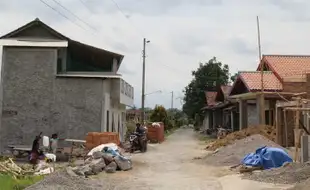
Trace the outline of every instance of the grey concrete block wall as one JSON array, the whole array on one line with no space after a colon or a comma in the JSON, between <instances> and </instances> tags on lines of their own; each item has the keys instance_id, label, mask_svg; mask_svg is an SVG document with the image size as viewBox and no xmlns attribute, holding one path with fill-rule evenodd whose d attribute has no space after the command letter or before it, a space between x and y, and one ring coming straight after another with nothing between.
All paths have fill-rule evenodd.
<instances>
[{"instance_id":1,"label":"grey concrete block wall","mask_svg":"<svg viewBox=\"0 0 310 190\"><path fill-rule=\"evenodd\" d=\"M15 48L4 48L4 56L2 81L3 89L2 115L0 131L1 145L2 147L8 144L31 144L35 135L42 131L46 135L50 135L55 132L59 133L61 137L83 139L88 131L100 131L101 117L101 103L103 96L103 88L102 79L68 78L56 78L55 74L57 58L56 49L38 48Z\"/></svg>"},{"instance_id":2,"label":"grey concrete block wall","mask_svg":"<svg viewBox=\"0 0 310 190\"><path fill-rule=\"evenodd\" d=\"M248 110L248 126L257 125L259 124L259 120L257 110L257 106L255 105L248 104L247 108Z\"/></svg>"}]
</instances>

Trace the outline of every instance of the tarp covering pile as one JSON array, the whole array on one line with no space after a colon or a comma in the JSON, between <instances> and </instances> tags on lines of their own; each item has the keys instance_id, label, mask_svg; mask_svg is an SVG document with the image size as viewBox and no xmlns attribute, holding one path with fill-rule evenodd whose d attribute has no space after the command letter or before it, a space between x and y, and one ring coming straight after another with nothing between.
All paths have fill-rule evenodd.
<instances>
[{"instance_id":1,"label":"tarp covering pile","mask_svg":"<svg viewBox=\"0 0 310 190\"><path fill-rule=\"evenodd\" d=\"M288 162L292 162L292 160L288 154L284 150L280 148L270 147L265 146L260 148L259 148L254 152L256 153L250 153L245 156L241 162L243 165L255 167L261 167L264 169L268 169L281 167L284 163Z\"/></svg>"}]
</instances>

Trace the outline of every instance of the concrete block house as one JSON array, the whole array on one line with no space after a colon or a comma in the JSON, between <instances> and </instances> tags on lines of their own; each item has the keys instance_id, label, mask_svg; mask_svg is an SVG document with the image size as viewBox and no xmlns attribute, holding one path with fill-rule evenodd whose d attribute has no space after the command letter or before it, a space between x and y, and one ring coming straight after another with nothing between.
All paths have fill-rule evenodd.
<instances>
[{"instance_id":1,"label":"concrete block house","mask_svg":"<svg viewBox=\"0 0 310 190\"><path fill-rule=\"evenodd\" d=\"M119 132L122 139L126 131L125 120L126 106L132 106L134 97L133 87L123 80L121 75L117 73L124 56L122 55L88 45L73 40L61 34L37 19L0 38L1 86L0 145L2 151L7 144L31 144L34 137L41 132L45 135L50 135L57 132L60 137L67 138L84 139L87 132Z\"/></svg>"}]
</instances>

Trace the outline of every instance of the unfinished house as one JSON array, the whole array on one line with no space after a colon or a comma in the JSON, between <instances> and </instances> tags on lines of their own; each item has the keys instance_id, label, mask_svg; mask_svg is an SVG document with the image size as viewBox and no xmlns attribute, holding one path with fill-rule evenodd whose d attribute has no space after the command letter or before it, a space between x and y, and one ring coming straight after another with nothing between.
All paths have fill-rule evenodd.
<instances>
[{"instance_id":1,"label":"unfinished house","mask_svg":"<svg viewBox=\"0 0 310 190\"><path fill-rule=\"evenodd\" d=\"M238 76L236 80L233 85L232 89L230 93L230 98L238 100L238 108L239 126L239 130L243 129L249 126L257 125L261 123L260 118L260 104L258 103L259 99L259 93L261 90L261 73L258 71L251 71L247 72L239 72ZM263 75L264 83L264 91L269 92L278 92L282 91L282 84L273 73L269 71L265 71ZM264 104L265 110L265 116L264 120L266 124L272 125L274 121L274 107L276 99L269 95L265 94L265 100Z\"/></svg>"},{"instance_id":2,"label":"unfinished house","mask_svg":"<svg viewBox=\"0 0 310 190\"><path fill-rule=\"evenodd\" d=\"M258 124L264 124L276 126L277 122L277 141L279 144L283 144L283 140L289 138L290 143L293 142L293 129L288 129L287 137L283 137L283 126L275 113L276 111L276 107L280 107L280 102L291 100L295 96L299 94L307 97L308 91L307 73L310 69L310 56L288 55L264 55L256 71L252 72L240 72L239 76L235 82L229 98L236 99L239 103L240 130L248 126ZM262 104L259 101L261 94L261 67L264 71L263 75L264 93L264 104L265 110L261 112L260 108ZM253 106L249 106L248 103L253 103ZM294 116L289 116L286 118L290 118Z\"/></svg>"},{"instance_id":3,"label":"unfinished house","mask_svg":"<svg viewBox=\"0 0 310 190\"><path fill-rule=\"evenodd\" d=\"M213 92L205 92L206 99L207 103L207 106L202 109L204 111L205 115L203 122L203 128L204 130L212 128L214 128L219 125L226 128L230 128L231 127L233 123L232 123L230 111L230 107L233 103L227 99L231 89L231 86L226 86L224 85L217 88L217 91Z\"/></svg>"},{"instance_id":4,"label":"unfinished house","mask_svg":"<svg viewBox=\"0 0 310 190\"><path fill-rule=\"evenodd\" d=\"M125 120L126 105L132 106L134 95L133 87L123 80L121 75L117 73L124 56L75 41L61 34L37 19L0 38L1 74L1 107L0 144L1 149L9 144L31 144L34 137L41 132L49 136L54 133L58 133L61 138L84 139L87 132L120 132L121 141L126 131Z\"/></svg>"}]
</instances>

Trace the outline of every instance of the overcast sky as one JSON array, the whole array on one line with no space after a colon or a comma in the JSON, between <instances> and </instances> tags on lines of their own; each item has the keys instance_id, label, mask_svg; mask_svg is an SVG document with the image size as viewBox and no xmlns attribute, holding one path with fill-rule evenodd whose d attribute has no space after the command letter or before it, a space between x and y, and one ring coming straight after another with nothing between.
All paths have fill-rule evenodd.
<instances>
[{"instance_id":1,"label":"overcast sky","mask_svg":"<svg viewBox=\"0 0 310 190\"><path fill-rule=\"evenodd\" d=\"M112 0L56 0L80 18L78 19L67 11L63 9L52 0L42 0L64 15L62 16L38 0L0 0L0 35L5 34L30 21L37 17L58 31L73 39L123 54L125 58L122 63L120 71L126 81L133 85L135 89L135 104L139 107L141 102L142 44L143 37L147 38L152 42L147 45L146 93L162 90L162 94L154 94L146 97L146 105L152 107L156 104L161 104L170 107L171 91L174 91L175 98L182 97L182 91L191 79L191 70L196 69L199 63L206 61L215 56L225 64L229 65L231 73L247 70L255 70L258 63L256 16L260 17L262 48L263 54L310 54L310 1L302 0L176 0L115 0L120 8L116 6ZM181 108L180 99L174 99L174 106Z\"/></svg>"}]
</instances>

